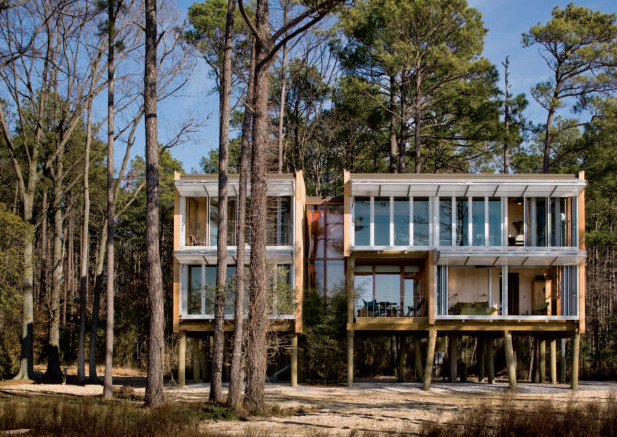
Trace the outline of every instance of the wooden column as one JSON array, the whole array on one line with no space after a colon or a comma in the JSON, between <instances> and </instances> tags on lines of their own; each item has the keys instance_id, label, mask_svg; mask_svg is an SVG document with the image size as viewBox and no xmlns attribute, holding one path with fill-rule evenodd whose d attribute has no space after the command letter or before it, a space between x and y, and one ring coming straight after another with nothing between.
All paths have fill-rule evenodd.
<instances>
[{"instance_id":1,"label":"wooden column","mask_svg":"<svg viewBox=\"0 0 617 437\"><path fill-rule=\"evenodd\" d=\"M546 379L546 341L544 338L540 338L539 343L539 382L544 383Z\"/></svg>"},{"instance_id":2,"label":"wooden column","mask_svg":"<svg viewBox=\"0 0 617 437\"><path fill-rule=\"evenodd\" d=\"M560 353L561 357L560 374L560 382L564 384L566 383L566 339L562 337L560 344L561 344Z\"/></svg>"},{"instance_id":3,"label":"wooden column","mask_svg":"<svg viewBox=\"0 0 617 437\"><path fill-rule=\"evenodd\" d=\"M494 339L491 338L486 341L486 360L488 379L488 384L494 384L495 380L494 363Z\"/></svg>"},{"instance_id":4,"label":"wooden column","mask_svg":"<svg viewBox=\"0 0 617 437\"><path fill-rule=\"evenodd\" d=\"M573 339L572 346L572 366L571 370L572 374L571 379L571 389L574 390L578 388L579 364L580 335L580 333L576 332Z\"/></svg>"},{"instance_id":5,"label":"wooden column","mask_svg":"<svg viewBox=\"0 0 617 437\"><path fill-rule=\"evenodd\" d=\"M354 375L354 334L353 330L354 314L354 288L355 266L355 258L351 255L347 260L346 283L347 316L347 386L352 388Z\"/></svg>"},{"instance_id":6,"label":"wooden column","mask_svg":"<svg viewBox=\"0 0 617 437\"><path fill-rule=\"evenodd\" d=\"M418 381L422 381L423 379L422 353L421 352L421 342L419 337L415 336L414 339L414 347L415 361L415 365L416 377Z\"/></svg>"},{"instance_id":7,"label":"wooden column","mask_svg":"<svg viewBox=\"0 0 617 437\"><path fill-rule=\"evenodd\" d=\"M181 388L185 386L186 364L186 331L181 331L180 333L178 349L179 349L178 380L178 384Z\"/></svg>"},{"instance_id":8,"label":"wooden column","mask_svg":"<svg viewBox=\"0 0 617 437\"><path fill-rule=\"evenodd\" d=\"M550 365L550 384L557 384L557 370L556 347L556 339L552 337L549 343Z\"/></svg>"},{"instance_id":9,"label":"wooden column","mask_svg":"<svg viewBox=\"0 0 617 437\"><path fill-rule=\"evenodd\" d=\"M196 383L200 381L200 362L199 355L200 357L199 342L200 342L198 338L192 338L191 341L192 348L193 368L193 382Z\"/></svg>"},{"instance_id":10,"label":"wooden column","mask_svg":"<svg viewBox=\"0 0 617 437\"><path fill-rule=\"evenodd\" d=\"M428 391L430 388L431 380L433 368L434 356L437 334L436 328L430 328L428 334L428 340L426 362L423 375L424 379L423 386L423 390Z\"/></svg>"},{"instance_id":11,"label":"wooden column","mask_svg":"<svg viewBox=\"0 0 617 437\"><path fill-rule=\"evenodd\" d=\"M458 337L456 333L450 333L448 336L448 348L449 370L449 379L451 383L457 383L457 372L458 356L458 352L457 341Z\"/></svg>"},{"instance_id":12,"label":"wooden column","mask_svg":"<svg viewBox=\"0 0 617 437\"><path fill-rule=\"evenodd\" d=\"M298 336L296 332L291 333L290 344L291 342L290 359L290 374L291 372L290 378L291 386L293 387L297 386L298 380Z\"/></svg>"},{"instance_id":13,"label":"wooden column","mask_svg":"<svg viewBox=\"0 0 617 437\"><path fill-rule=\"evenodd\" d=\"M509 384L510 390L515 391L517 390L516 370L514 358L512 339L511 333L509 331L505 331L505 348L507 367Z\"/></svg>"},{"instance_id":14,"label":"wooden column","mask_svg":"<svg viewBox=\"0 0 617 437\"><path fill-rule=\"evenodd\" d=\"M482 336L478 336L479 351L479 355L477 360L478 368L478 379L481 383L485 377L486 352L486 339Z\"/></svg>"},{"instance_id":15,"label":"wooden column","mask_svg":"<svg viewBox=\"0 0 617 437\"><path fill-rule=\"evenodd\" d=\"M397 378L398 382L404 382L406 378L406 359L407 355L406 336L404 335L399 335L399 341L400 347L398 355L398 363Z\"/></svg>"},{"instance_id":16,"label":"wooden column","mask_svg":"<svg viewBox=\"0 0 617 437\"><path fill-rule=\"evenodd\" d=\"M201 342L200 355L200 364L201 370L200 372L202 381L208 381L208 353L209 337L206 337L204 341Z\"/></svg>"}]
</instances>

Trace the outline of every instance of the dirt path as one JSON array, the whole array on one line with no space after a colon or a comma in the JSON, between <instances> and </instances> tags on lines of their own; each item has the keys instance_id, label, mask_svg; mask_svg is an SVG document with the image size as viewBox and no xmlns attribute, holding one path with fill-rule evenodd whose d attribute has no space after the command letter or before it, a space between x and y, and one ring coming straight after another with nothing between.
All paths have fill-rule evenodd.
<instances>
[{"instance_id":1,"label":"dirt path","mask_svg":"<svg viewBox=\"0 0 617 437\"><path fill-rule=\"evenodd\" d=\"M484 383L468 383L460 384L434 383L430 391L424 392L419 383L397 383L391 378L374 379L356 383L353 388L339 387L300 386L293 388L285 384L273 383L266 386L267 402L282 407L304 408L305 413L286 417L252 418L247 421L219 422L205 423L203 428L216 434L266 436L336 435L346 436L358 431L378 435L388 431L415 436L423 422L445 421L458 411L499 402L505 398L517 403L521 402L528 405L549 400L556 403L595 401L604 401L617 392L617 382L589 382L581 381L579 390L572 392L567 385L529 384L519 384L519 391L515 394L510 393L505 382L492 385ZM4 385L0 385L0 392L8 393L45 394L69 394L79 396L96 396L102 394L102 387L97 385L77 386L73 385L15 384ZM175 387L166 389L169 399L180 402L207 401L209 392L209 384L190 384L183 388ZM144 389L139 387L124 390L143 397Z\"/></svg>"}]
</instances>

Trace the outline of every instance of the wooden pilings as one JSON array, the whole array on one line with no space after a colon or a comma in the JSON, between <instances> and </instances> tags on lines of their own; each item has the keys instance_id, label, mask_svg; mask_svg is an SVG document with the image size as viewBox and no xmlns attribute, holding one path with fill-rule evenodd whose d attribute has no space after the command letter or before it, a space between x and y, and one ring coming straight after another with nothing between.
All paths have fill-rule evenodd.
<instances>
[{"instance_id":1,"label":"wooden pilings","mask_svg":"<svg viewBox=\"0 0 617 437\"><path fill-rule=\"evenodd\" d=\"M406 361L407 353L406 340L406 336L402 335L398 337L400 346L398 354L398 363L397 378L398 382L404 382L406 375Z\"/></svg>"},{"instance_id":2,"label":"wooden pilings","mask_svg":"<svg viewBox=\"0 0 617 437\"><path fill-rule=\"evenodd\" d=\"M576 332L573 338L572 345L572 358L571 381L571 389L574 390L578 388L579 364L580 335L580 333Z\"/></svg>"},{"instance_id":3,"label":"wooden pilings","mask_svg":"<svg viewBox=\"0 0 617 437\"><path fill-rule=\"evenodd\" d=\"M557 384L557 361L556 357L557 353L556 350L557 350L556 346L557 342L555 338L551 338L549 342L550 369L550 384Z\"/></svg>"},{"instance_id":4,"label":"wooden pilings","mask_svg":"<svg viewBox=\"0 0 617 437\"><path fill-rule=\"evenodd\" d=\"M294 332L291 334L290 343L291 348L290 353L290 378L291 386L293 387L297 386L298 380L298 334Z\"/></svg>"},{"instance_id":5,"label":"wooden pilings","mask_svg":"<svg viewBox=\"0 0 617 437\"><path fill-rule=\"evenodd\" d=\"M415 336L413 341L414 341L415 366L417 381L423 381L423 368L422 363L421 342L419 337Z\"/></svg>"},{"instance_id":6,"label":"wooden pilings","mask_svg":"<svg viewBox=\"0 0 617 437\"><path fill-rule=\"evenodd\" d=\"M539 370L539 383L544 383L546 378L546 341L544 338L540 338L538 343L539 347L539 352L538 354L539 360L538 366Z\"/></svg>"},{"instance_id":7,"label":"wooden pilings","mask_svg":"<svg viewBox=\"0 0 617 437\"><path fill-rule=\"evenodd\" d=\"M179 350L178 379L178 385L182 387L185 386L186 380L185 378L186 374L186 332L180 332L178 350Z\"/></svg>"},{"instance_id":8,"label":"wooden pilings","mask_svg":"<svg viewBox=\"0 0 617 437\"><path fill-rule=\"evenodd\" d=\"M504 335L505 339L505 350L507 366L509 384L510 390L515 391L517 390L516 370L515 365L513 348L512 337L511 333L509 331L505 331Z\"/></svg>"},{"instance_id":9,"label":"wooden pilings","mask_svg":"<svg viewBox=\"0 0 617 437\"><path fill-rule=\"evenodd\" d=\"M452 333L448 335L448 349L449 371L449 380L452 384L457 382L457 375L458 353L458 337L456 333Z\"/></svg>"},{"instance_id":10,"label":"wooden pilings","mask_svg":"<svg viewBox=\"0 0 617 437\"><path fill-rule=\"evenodd\" d=\"M347 334L347 386L351 388L353 386L354 374L354 331L348 329Z\"/></svg>"}]
</instances>

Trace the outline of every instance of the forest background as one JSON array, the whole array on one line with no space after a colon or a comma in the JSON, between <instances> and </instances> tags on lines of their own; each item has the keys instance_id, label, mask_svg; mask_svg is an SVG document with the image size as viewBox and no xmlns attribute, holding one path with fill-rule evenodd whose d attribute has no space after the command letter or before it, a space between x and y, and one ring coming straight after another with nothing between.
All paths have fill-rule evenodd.
<instances>
[{"instance_id":1,"label":"forest background","mask_svg":"<svg viewBox=\"0 0 617 437\"><path fill-rule=\"evenodd\" d=\"M521 43L544 60L548 75L525 94L512 95L507 81L512 68L505 52L500 66L482 57L486 32L480 14L461 0L421 1L370 0L339 4L321 23L284 44L273 61L268 92L268 165L270 172L303 170L310 196L341 195L343 168L355 172L480 173L576 173L583 170L589 183L586 193L587 231L587 328L581 353L583 376L613 377L617 369L617 283L615 273L617 166L617 16L573 5L554 9L550 20L526 30ZM89 377L96 378L95 362L103 362L107 301L102 292L107 282L106 148L110 140L105 131L109 117L105 100L109 20L99 1L0 1L0 126L0 257L0 377L9 377L19 371L23 317L22 277L33 274L33 355L35 363L89 363ZM115 273L114 365L146 368L149 318L146 260L146 225L145 160L138 155L144 108L141 84L144 40L142 3L128 1L118 8L114 29L116 100L113 110L116 123L112 136L120 151L113 177ZM170 3L159 2L158 88L160 105L184 91L195 63L206 63L214 87L203 91L203 100L220 91L227 1L211 0L190 6L186 23ZM176 339L171 330L173 172L180 171L218 172L218 151L207 152L196 168L185 169L173 155L174 147L190 138L204 120L185 119L160 146L160 248L165 307L166 372L176 367ZM250 32L238 14L233 40L230 172L238 172L240 157L239 129L243 119L251 51ZM280 1L271 3L271 21L280 26L310 2ZM544 121L535 123L526 117L530 99L542 108ZM32 272L23 263L23 245L33 241Z\"/></svg>"}]
</instances>

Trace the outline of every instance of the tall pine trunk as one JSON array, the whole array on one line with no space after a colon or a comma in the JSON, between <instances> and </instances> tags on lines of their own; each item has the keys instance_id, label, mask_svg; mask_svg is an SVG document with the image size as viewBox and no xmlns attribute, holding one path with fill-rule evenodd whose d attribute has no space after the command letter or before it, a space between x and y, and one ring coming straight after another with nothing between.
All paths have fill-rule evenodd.
<instances>
[{"instance_id":1,"label":"tall pine trunk","mask_svg":"<svg viewBox=\"0 0 617 437\"><path fill-rule=\"evenodd\" d=\"M146 233L147 274L150 299L150 328L148 346L148 366L145 399L146 406L155 407L164 402L163 383L164 327L164 313L162 277L159 247L159 151L157 127L157 0L145 0L145 59L144 82L145 133L146 147L146 179L147 201Z\"/></svg>"},{"instance_id":2,"label":"tall pine trunk","mask_svg":"<svg viewBox=\"0 0 617 437\"><path fill-rule=\"evenodd\" d=\"M246 220L247 185L248 171L248 155L253 114L255 53L254 40L251 55L251 59L244 116L242 128L239 186L239 192L237 202L238 217L237 224L237 254L236 287L234 310L234 333L228 399L227 403L234 407L239 407L242 403L241 391L244 331L244 311L245 277L244 266L245 262Z\"/></svg>"}]
</instances>

